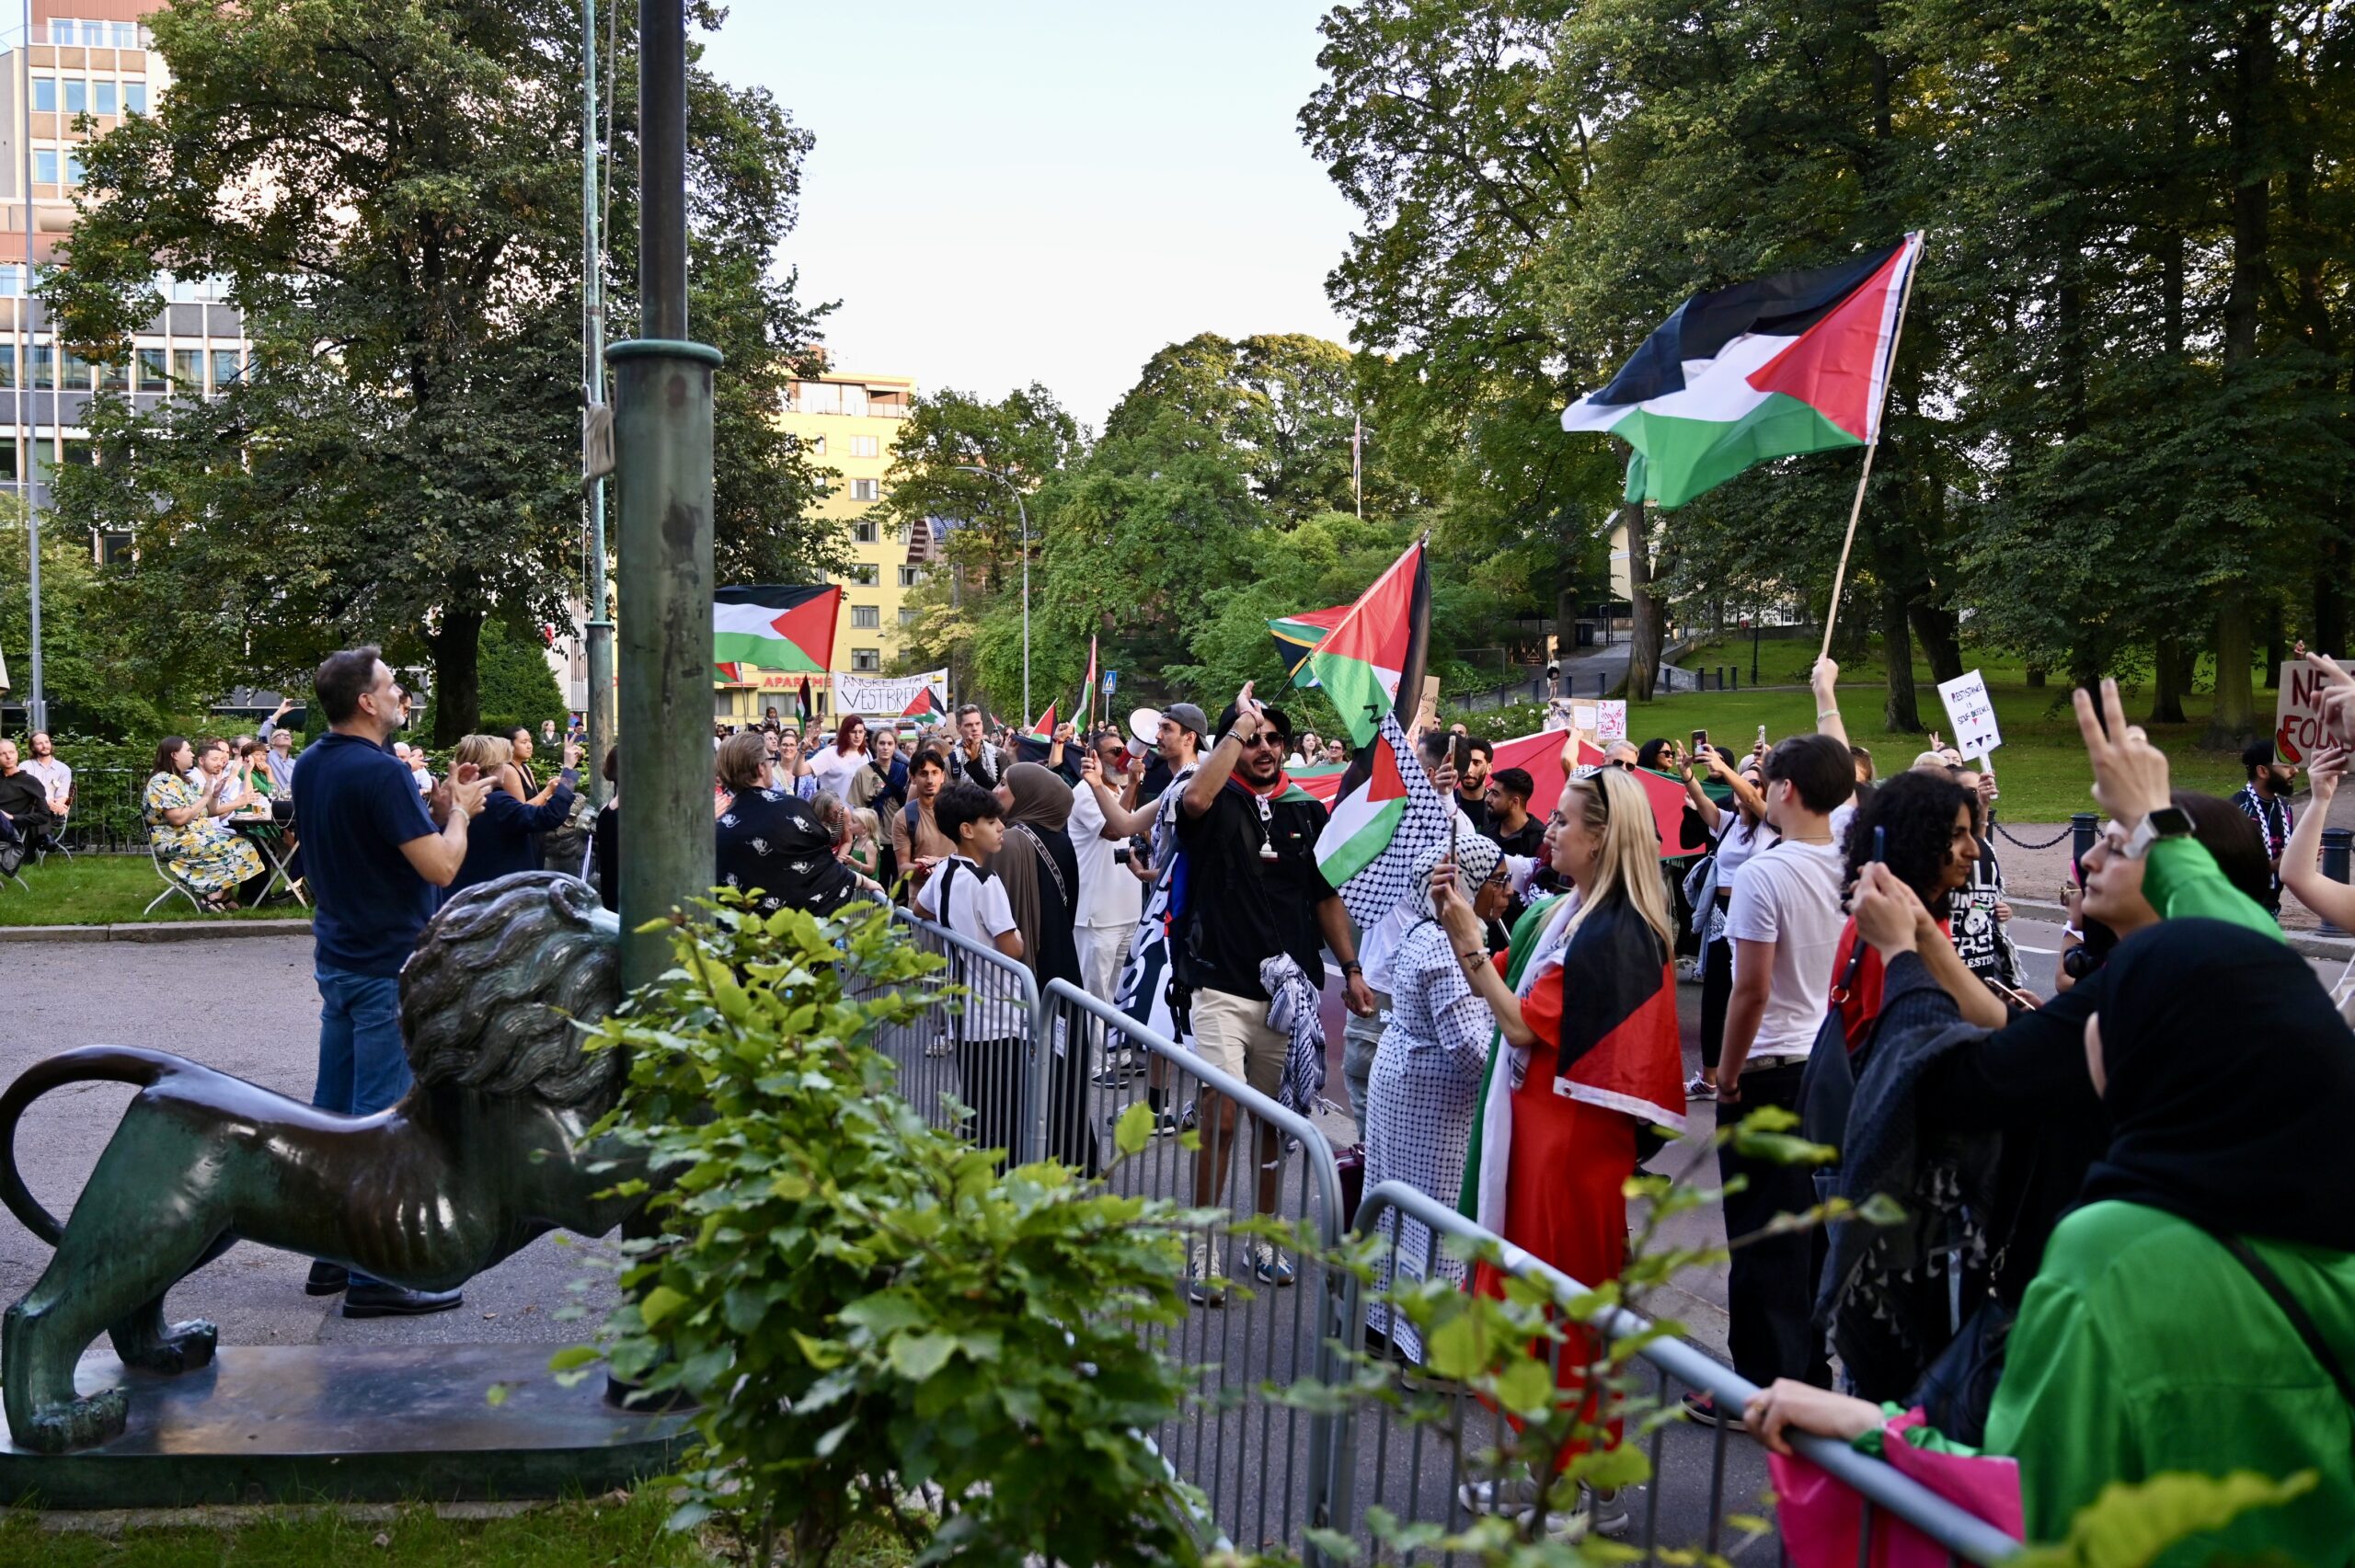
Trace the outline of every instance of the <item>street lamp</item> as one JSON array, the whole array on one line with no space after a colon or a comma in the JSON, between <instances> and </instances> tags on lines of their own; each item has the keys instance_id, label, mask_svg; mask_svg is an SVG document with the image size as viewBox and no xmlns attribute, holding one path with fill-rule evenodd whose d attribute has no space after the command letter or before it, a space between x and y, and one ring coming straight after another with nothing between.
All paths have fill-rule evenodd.
<instances>
[{"instance_id":1,"label":"street lamp","mask_svg":"<svg viewBox=\"0 0 2355 1568\"><path fill-rule=\"evenodd\" d=\"M1025 504L1020 490L1001 473L978 465L955 464L954 468L989 477L1005 486L1016 500L1020 521L1023 567L1023 723L1031 722L1030 645L1029 532Z\"/></svg>"}]
</instances>

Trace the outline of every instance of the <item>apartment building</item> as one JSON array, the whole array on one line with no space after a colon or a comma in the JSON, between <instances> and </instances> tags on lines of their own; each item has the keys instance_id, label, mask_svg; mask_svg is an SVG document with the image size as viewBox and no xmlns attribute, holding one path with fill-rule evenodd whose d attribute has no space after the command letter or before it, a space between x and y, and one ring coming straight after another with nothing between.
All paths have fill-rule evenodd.
<instances>
[{"instance_id":1,"label":"apartment building","mask_svg":"<svg viewBox=\"0 0 2355 1568\"><path fill-rule=\"evenodd\" d=\"M91 397L102 390L126 394L144 408L172 395L208 396L243 375L248 349L239 315L226 304L226 286L206 280L158 279L163 309L136 335L129 358L113 365L91 365L61 346L40 303L29 298L30 269L53 264L75 219L74 195L82 179L81 143L150 109L167 87L167 73L139 19L154 0L30 0L13 26L0 27L0 491L16 494L37 510L47 508L49 475L56 464L90 462L84 415ZM127 535L93 538L92 548L104 559L129 546ZM75 126L86 114L94 127L86 135Z\"/></svg>"},{"instance_id":2,"label":"apartment building","mask_svg":"<svg viewBox=\"0 0 2355 1568\"><path fill-rule=\"evenodd\" d=\"M931 552L927 529L913 535L883 521L878 509L900 422L908 417L916 389L913 377L838 372L830 368L819 378L794 383L778 418L781 427L799 440L817 466L836 472L817 508L818 516L848 523L853 563L848 571L831 579L844 586L832 668L854 673L883 670L897 649L907 592L918 582ZM745 670L742 681L722 685L716 694L715 712L725 719L757 718L770 704L790 711L803 677ZM834 711L824 678L811 678L812 695L821 715Z\"/></svg>"}]
</instances>

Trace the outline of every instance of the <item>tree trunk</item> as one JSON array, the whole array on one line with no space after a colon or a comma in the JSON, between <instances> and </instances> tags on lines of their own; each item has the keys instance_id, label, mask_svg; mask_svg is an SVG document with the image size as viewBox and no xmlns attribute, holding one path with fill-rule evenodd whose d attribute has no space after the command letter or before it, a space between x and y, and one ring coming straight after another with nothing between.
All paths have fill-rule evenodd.
<instances>
[{"instance_id":1,"label":"tree trunk","mask_svg":"<svg viewBox=\"0 0 2355 1568\"><path fill-rule=\"evenodd\" d=\"M433 720L431 743L437 747L450 747L477 727L479 721L479 638L485 617L480 610L444 610L437 634L428 641L433 660L434 688L431 697Z\"/></svg>"},{"instance_id":2,"label":"tree trunk","mask_svg":"<svg viewBox=\"0 0 2355 1568\"><path fill-rule=\"evenodd\" d=\"M2041 665L2029 664L2025 670L2025 683L2030 689L2043 689L2047 682L2047 671Z\"/></svg>"},{"instance_id":3,"label":"tree trunk","mask_svg":"<svg viewBox=\"0 0 2355 1568\"><path fill-rule=\"evenodd\" d=\"M2228 597L2220 610L2215 634L2216 672L2214 702L2203 745L2212 750L2238 750L2259 737L2251 672L2254 653L2252 616L2246 600L2236 595Z\"/></svg>"},{"instance_id":4,"label":"tree trunk","mask_svg":"<svg viewBox=\"0 0 2355 1568\"><path fill-rule=\"evenodd\" d=\"M1577 564L1587 544L1583 514L1578 507L1565 507L1560 514L1561 530L1554 617L1555 660L1568 660L1576 653L1580 580ZM1549 690L1548 696L1559 693Z\"/></svg>"},{"instance_id":5,"label":"tree trunk","mask_svg":"<svg viewBox=\"0 0 2355 1568\"><path fill-rule=\"evenodd\" d=\"M2269 607L2266 618L2267 658L2262 679L2263 688L2269 691L2278 690L2280 668L2289 658L2289 646L2281 606L2276 601Z\"/></svg>"},{"instance_id":6,"label":"tree trunk","mask_svg":"<svg viewBox=\"0 0 2355 1568\"><path fill-rule=\"evenodd\" d=\"M1885 728L1895 733L1915 733L1924 729L1918 710L1907 607L1901 589L1885 585L1880 591L1881 631L1888 670L1884 710Z\"/></svg>"},{"instance_id":7,"label":"tree trunk","mask_svg":"<svg viewBox=\"0 0 2355 1568\"><path fill-rule=\"evenodd\" d=\"M2344 653L2348 628L2347 601L2340 578L2343 552L2338 541L2325 541L2314 581L2310 647L2336 658Z\"/></svg>"},{"instance_id":8,"label":"tree trunk","mask_svg":"<svg viewBox=\"0 0 2355 1568\"><path fill-rule=\"evenodd\" d=\"M1930 666L1934 681L1942 682L1959 679L1965 671L1959 643L1959 624L1953 612L1932 604L1919 592L1908 601L1907 612L1913 633Z\"/></svg>"},{"instance_id":9,"label":"tree trunk","mask_svg":"<svg viewBox=\"0 0 2355 1568\"><path fill-rule=\"evenodd\" d=\"M1625 691L1629 700L1648 701L1652 697L1660 666L1664 636L1664 607L1652 590L1649 551L1648 509L1640 502L1626 507L1622 515L1626 524L1633 626Z\"/></svg>"},{"instance_id":10,"label":"tree trunk","mask_svg":"<svg viewBox=\"0 0 2355 1568\"><path fill-rule=\"evenodd\" d=\"M2170 635L2156 637L2154 651L2154 672L2153 703L2146 722L2152 725L2187 723L2181 700L2188 686L2189 668L2180 638Z\"/></svg>"}]
</instances>

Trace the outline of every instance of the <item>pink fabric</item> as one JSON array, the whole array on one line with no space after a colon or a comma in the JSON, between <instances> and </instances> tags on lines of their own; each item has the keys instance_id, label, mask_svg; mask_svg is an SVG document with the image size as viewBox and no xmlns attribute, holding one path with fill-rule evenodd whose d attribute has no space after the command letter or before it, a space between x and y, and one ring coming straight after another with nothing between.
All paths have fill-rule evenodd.
<instances>
[{"instance_id":1,"label":"pink fabric","mask_svg":"<svg viewBox=\"0 0 2355 1568\"><path fill-rule=\"evenodd\" d=\"M1785 1550L1795 1568L1852 1568L1860 1562L1858 1538L1864 1504L1857 1494L1804 1458L1769 1455L1769 1468L1777 1499L1777 1521ZM1924 1422L1919 1408L1890 1421L1884 1426L1884 1453L1892 1469L2016 1539L2025 1539L2024 1517L2016 1460L2002 1456L1963 1456L1914 1448L1901 1435ZM1875 1511L1869 1568L1945 1568L1947 1553L1921 1532L1884 1511Z\"/></svg>"}]
</instances>

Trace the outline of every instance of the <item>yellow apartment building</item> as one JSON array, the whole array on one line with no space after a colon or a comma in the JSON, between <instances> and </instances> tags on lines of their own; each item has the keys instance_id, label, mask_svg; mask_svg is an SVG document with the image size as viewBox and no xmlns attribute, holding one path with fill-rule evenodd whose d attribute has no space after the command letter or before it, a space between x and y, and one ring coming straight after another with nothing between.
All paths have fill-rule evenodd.
<instances>
[{"instance_id":1,"label":"yellow apartment building","mask_svg":"<svg viewBox=\"0 0 2355 1568\"><path fill-rule=\"evenodd\" d=\"M817 509L818 516L849 523L850 571L833 578L844 587L832 669L853 673L879 672L888 666L897 647L907 590L919 580L931 544L883 522L877 510L900 422L908 417L916 388L912 377L827 370L821 377L793 383L777 421L802 442L815 466L834 471ZM772 704L789 714L803 676L746 670L742 683L721 686L715 707L722 719L757 718ZM821 714L835 711L823 677L810 678Z\"/></svg>"}]
</instances>

